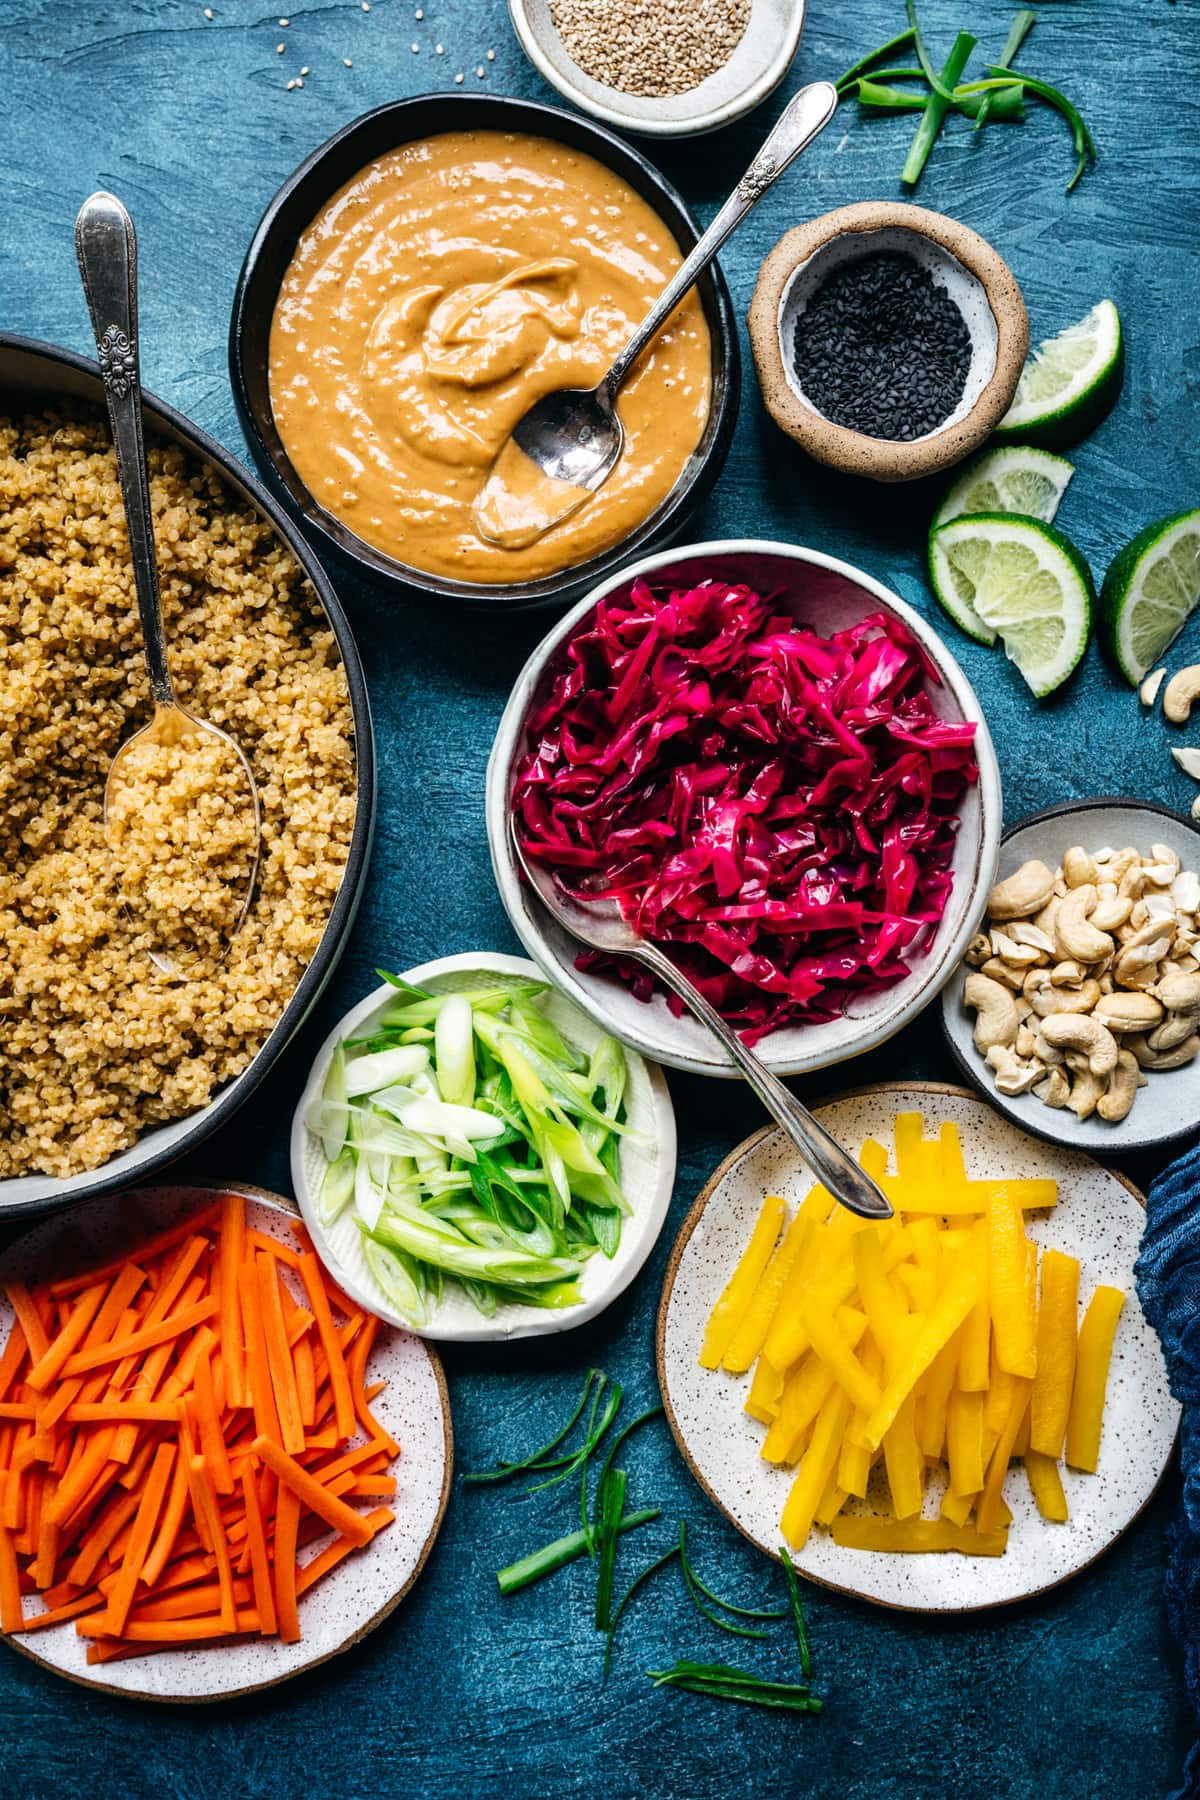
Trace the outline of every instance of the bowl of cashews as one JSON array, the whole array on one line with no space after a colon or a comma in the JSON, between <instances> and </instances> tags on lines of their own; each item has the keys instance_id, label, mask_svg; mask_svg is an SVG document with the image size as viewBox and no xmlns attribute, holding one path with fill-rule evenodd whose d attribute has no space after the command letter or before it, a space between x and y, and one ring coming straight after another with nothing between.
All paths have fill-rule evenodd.
<instances>
[{"instance_id":1,"label":"bowl of cashews","mask_svg":"<svg viewBox=\"0 0 1200 1800\"><path fill-rule=\"evenodd\" d=\"M942 992L942 1016L949 1045L964 1072L991 1101L1034 1134L1091 1151L1123 1152L1159 1145L1194 1131L1200 1114L1200 831L1178 815L1141 801L1105 799L1056 807L1022 822L1006 833L982 925L967 951L960 974Z\"/></svg>"}]
</instances>

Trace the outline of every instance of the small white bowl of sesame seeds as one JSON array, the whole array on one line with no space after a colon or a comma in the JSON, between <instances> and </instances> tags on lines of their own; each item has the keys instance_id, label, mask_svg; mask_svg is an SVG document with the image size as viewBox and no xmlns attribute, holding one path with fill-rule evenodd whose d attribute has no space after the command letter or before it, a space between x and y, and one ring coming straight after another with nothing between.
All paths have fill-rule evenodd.
<instances>
[{"instance_id":1,"label":"small white bowl of sesame seeds","mask_svg":"<svg viewBox=\"0 0 1200 1800\"><path fill-rule=\"evenodd\" d=\"M576 106L620 130L648 136L679 137L709 132L740 118L767 97L786 75L798 46L805 15L805 0L508 0L513 26L526 55L547 81Z\"/></svg>"}]
</instances>

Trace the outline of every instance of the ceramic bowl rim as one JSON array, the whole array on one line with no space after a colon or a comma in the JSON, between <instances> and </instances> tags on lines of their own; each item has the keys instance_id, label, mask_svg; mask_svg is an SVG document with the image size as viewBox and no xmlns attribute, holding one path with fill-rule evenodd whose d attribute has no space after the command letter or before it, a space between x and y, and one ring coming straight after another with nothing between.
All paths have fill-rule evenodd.
<instances>
[{"instance_id":1,"label":"ceramic bowl rim","mask_svg":"<svg viewBox=\"0 0 1200 1800\"><path fill-rule=\"evenodd\" d=\"M1114 1124L1110 1152L1053 1131L1053 1122L1058 1116L1054 1109L1042 1108L1047 1120L1010 1111L1005 1097L984 1082L981 1065L964 1053L949 1026L950 1009L956 1004L952 980L941 989L939 1013L942 1036L956 1066L977 1093L1024 1131L1056 1146L1098 1158L1108 1154L1121 1156L1149 1152L1185 1141L1200 1131L1200 1122L1196 1118L1163 1133L1121 1135L1124 1127L1136 1118L1136 1104L1125 1119ZM1200 830L1187 816L1163 804L1126 795L1100 795L1073 801L1059 802L1026 815L1003 829L999 850L1024 829L1052 820L1106 808L1156 814L1193 833L1198 843L1197 865L1200 869Z\"/></svg>"},{"instance_id":2,"label":"ceramic bowl rim","mask_svg":"<svg viewBox=\"0 0 1200 1800\"><path fill-rule=\"evenodd\" d=\"M769 1036L757 1046L764 1062L780 1076L807 1074L845 1062L887 1041L929 1005L953 975L980 920L1000 850L1002 810L1000 771L984 710L965 673L938 633L912 606L874 576L828 553L771 539L731 538L689 543L657 551L600 582L556 622L531 653L514 684L498 726L486 769L485 818L493 872L508 919L528 954L552 983L603 1027L646 1058L694 1074L736 1079L736 1068L715 1050L710 1058L674 1046L668 1038L651 1035L654 1029L666 1029L662 1011L656 1004L646 1008L651 1031L616 1023L577 978L576 970L546 949L541 928L521 902L522 891L508 837L508 793L523 722L552 656L602 598L640 576L652 576L661 565L724 556L772 556L838 574L901 618L930 657L965 718L976 724L979 813L978 859L958 930L918 969L925 977L899 1006L884 1011L851 1047L834 1054L772 1055Z\"/></svg>"},{"instance_id":3,"label":"ceramic bowl rim","mask_svg":"<svg viewBox=\"0 0 1200 1800\"><path fill-rule=\"evenodd\" d=\"M653 1106L658 1153L653 1183L644 1195L649 1237L619 1273L620 1278L574 1307L555 1312L527 1307L517 1323L509 1326L483 1317L465 1327L399 1326L388 1316L387 1325L408 1331L430 1343L506 1343L564 1334L590 1324L620 1298L642 1273L668 1221L677 1170L677 1125L669 1087L658 1062L625 1045L626 1053L637 1055L645 1068ZM290 1171L297 1204L318 1255L327 1261L323 1229L312 1214L313 1199L304 1160L310 1134L303 1118L322 1082L336 1042L378 1008L393 990L385 982L362 997L337 1020L314 1055L292 1115L288 1138ZM476 950L435 957L402 972L401 979L417 984L450 974L476 971L547 978L543 969L527 957L506 952ZM374 1313L376 1302L335 1260L330 1272L352 1298ZM561 984L550 982L564 999Z\"/></svg>"},{"instance_id":4,"label":"ceramic bowl rim","mask_svg":"<svg viewBox=\"0 0 1200 1800\"><path fill-rule=\"evenodd\" d=\"M596 120L548 103L495 94L428 92L385 103L356 116L311 150L274 191L255 227L237 278L229 325L228 366L237 414L260 476L299 527L350 565L412 592L484 607L503 606L515 610L563 602L621 565L622 559L675 537L718 480L734 436L741 389L741 349L731 294L719 265L714 262L700 284L712 346L713 368L719 384L705 429L710 439L656 511L625 538L586 561L532 581L505 584L461 582L420 570L373 547L323 508L291 464L265 402L255 392L249 375L250 341L267 329L278 289L262 271L278 237L288 239L289 258L297 238L281 223L294 200L310 188L322 191L306 211L302 231L355 169L325 185L321 174L342 167L348 147L395 123L389 146L396 149L429 133L406 123L435 107L446 115L436 132L462 128L522 129L580 149L639 190L688 251L702 231L684 197L647 156ZM384 151L364 149L355 170ZM258 291L262 281L272 288L267 302Z\"/></svg>"},{"instance_id":5,"label":"ceramic bowl rim","mask_svg":"<svg viewBox=\"0 0 1200 1800\"><path fill-rule=\"evenodd\" d=\"M111 1163L66 1179L21 1176L0 1182L0 1221L42 1214L147 1182L197 1147L230 1118L261 1084L311 1011L334 970L354 920L368 867L376 804L376 759L370 702L362 663L349 620L328 575L296 526L256 477L206 432L168 402L143 389L143 408L151 428L211 464L236 496L253 506L268 522L302 568L335 635L346 675L354 724L356 816L345 868L319 943L277 1021L244 1071L221 1088L210 1104L191 1115L188 1125L168 1146L138 1153L160 1127L143 1134L121 1158L133 1158L111 1173ZM103 389L96 361L45 341L0 331L0 365L8 352L66 368L96 384L92 402L103 410ZM5 1199L9 1181L46 1180L53 1191L30 1198ZM81 393L59 389L57 400L78 401ZM14 381L11 392L41 394L43 389L24 390ZM44 404L56 403L46 389Z\"/></svg>"},{"instance_id":6,"label":"ceramic bowl rim","mask_svg":"<svg viewBox=\"0 0 1200 1800\"><path fill-rule=\"evenodd\" d=\"M546 53L530 15L527 0L508 0L509 17L524 53L543 78L566 100L613 129L658 139L678 139L706 134L739 120L770 96L785 78L797 52L806 19L808 0L787 0L791 16L774 55L757 76L732 97L695 115L685 122L642 114L597 99L584 87L565 77ZM642 101L652 97L628 96Z\"/></svg>"}]
</instances>

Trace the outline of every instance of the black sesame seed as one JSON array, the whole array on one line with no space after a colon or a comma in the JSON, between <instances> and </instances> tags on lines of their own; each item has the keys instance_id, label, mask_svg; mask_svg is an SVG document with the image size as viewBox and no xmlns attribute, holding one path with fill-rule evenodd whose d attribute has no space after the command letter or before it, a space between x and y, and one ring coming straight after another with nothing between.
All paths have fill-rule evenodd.
<instances>
[{"instance_id":1,"label":"black sesame seed","mask_svg":"<svg viewBox=\"0 0 1200 1800\"><path fill-rule=\"evenodd\" d=\"M963 315L946 290L936 285L928 271L909 254L876 251L841 265L815 292L797 317L794 342L795 370L806 397L830 421L877 438L910 441L936 429L952 413L962 397L971 361L971 339Z\"/></svg>"}]
</instances>

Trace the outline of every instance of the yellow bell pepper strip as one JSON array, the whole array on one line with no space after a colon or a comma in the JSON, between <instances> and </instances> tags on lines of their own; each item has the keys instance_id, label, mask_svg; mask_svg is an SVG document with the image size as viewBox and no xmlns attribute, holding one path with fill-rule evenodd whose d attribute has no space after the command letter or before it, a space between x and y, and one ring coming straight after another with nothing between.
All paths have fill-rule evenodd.
<instances>
[{"instance_id":1,"label":"yellow bell pepper strip","mask_svg":"<svg viewBox=\"0 0 1200 1800\"><path fill-rule=\"evenodd\" d=\"M1036 1345L1027 1291L1027 1257L1022 1214L1013 1203L1005 1185L999 1183L990 1197L987 1211L990 1306L999 1367L1021 1378L1030 1379L1036 1374Z\"/></svg>"},{"instance_id":2,"label":"yellow bell pepper strip","mask_svg":"<svg viewBox=\"0 0 1200 1800\"><path fill-rule=\"evenodd\" d=\"M960 1327L971 1308L975 1294L975 1272L971 1266L962 1266L952 1276L904 1347L903 1354L889 1370L884 1392L867 1425L865 1436L869 1449L877 1448L903 1401L943 1347Z\"/></svg>"},{"instance_id":3,"label":"yellow bell pepper strip","mask_svg":"<svg viewBox=\"0 0 1200 1800\"><path fill-rule=\"evenodd\" d=\"M1110 1286L1100 1286L1096 1290L1087 1308L1079 1333L1074 1383L1065 1439L1065 1460L1070 1467L1086 1472L1096 1472L1108 1375L1114 1334L1125 1296L1122 1291Z\"/></svg>"},{"instance_id":4,"label":"yellow bell pepper strip","mask_svg":"<svg viewBox=\"0 0 1200 1800\"><path fill-rule=\"evenodd\" d=\"M1029 1451L1030 1445L1030 1414L1027 1408L1014 1441L1013 1454L1014 1459L1023 1459Z\"/></svg>"},{"instance_id":5,"label":"yellow bell pepper strip","mask_svg":"<svg viewBox=\"0 0 1200 1800\"><path fill-rule=\"evenodd\" d=\"M961 1527L965 1524L979 1496L975 1493L959 1495L954 1493L952 1489L948 1487L943 1497L940 1508L940 1516Z\"/></svg>"},{"instance_id":6,"label":"yellow bell pepper strip","mask_svg":"<svg viewBox=\"0 0 1200 1800\"><path fill-rule=\"evenodd\" d=\"M979 1220L973 1227L972 1262L976 1275L976 1297L962 1333L958 1386L966 1392L983 1392L989 1385L991 1345L991 1319L988 1268L987 1220Z\"/></svg>"},{"instance_id":7,"label":"yellow bell pepper strip","mask_svg":"<svg viewBox=\"0 0 1200 1800\"><path fill-rule=\"evenodd\" d=\"M1034 1451L1055 1461L1061 1456L1070 1407L1076 1365L1078 1294L1080 1267L1077 1259L1052 1248L1042 1253L1037 1342L1037 1368L1030 1408L1030 1446Z\"/></svg>"},{"instance_id":8,"label":"yellow bell pepper strip","mask_svg":"<svg viewBox=\"0 0 1200 1800\"><path fill-rule=\"evenodd\" d=\"M999 1506L1002 1496L1002 1489L1020 1423L1028 1408L1032 1386L1031 1378L1019 1378L1012 1395L1008 1417L993 1451L983 1489L976 1511L976 1525L979 1532L985 1536L996 1528L999 1522Z\"/></svg>"},{"instance_id":9,"label":"yellow bell pepper strip","mask_svg":"<svg viewBox=\"0 0 1200 1800\"><path fill-rule=\"evenodd\" d=\"M760 1356L748 1395L744 1404L744 1411L760 1422L770 1424L776 1416L781 1402L784 1386L784 1375L764 1356Z\"/></svg>"},{"instance_id":10,"label":"yellow bell pepper strip","mask_svg":"<svg viewBox=\"0 0 1200 1800\"><path fill-rule=\"evenodd\" d=\"M923 1116L920 1111L897 1112L894 1121L894 1141L898 1176L901 1182L919 1184L925 1179L926 1166L923 1154L924 1134Z\"/></svg>"},{"instance_id":11,"label":"yellow bell pepper strip","mask_svg":"<svg viewBox=\"0 0 1200 1800\"><path fill-rule=\"evenodd\" d=\"M901 1403L889 1428L883 1436L882 1444L893 1512L897 1520L920 1514L924 1496L925 1466L917 1444L914 1419L916 1402L910 1392Z\"/></svg>"},{"instance_id":12,"label":"yellow bell pepper strip","mask_svg":"<svg viewBox=\"0 0 1200 1800\"><path fill-rule=\"evenodd\" d=\"M907 1316L907 1309L888 1273L885 1262L883 1237L873 1225L855 1236L852 1246L852 1257L859 1296L877 1346L888 1356L899 1343Z\"/></svg>"},{"instance_id":13,"label":"yellow bell pepper strip","mask_svg":"<svg viewBox=\"0 0 1200 1800\"><path fill-rule=\"evenodd\" d=\"M839 1488L858 1497L865 1497L873 1454L858 1440L866 1423L866 1411L854 1412L847 1434L841 1446L836 1478ZM883 1355L873 1335L864 1346L861 1360L869 1376L878 1383L882 1380L885 1364Z\"/></svg>"},{"instance_id":14,"label":"yellow bell pepper strip","mask_svg":"<svg viewBox=\"0 0 1200 1800\"><path fill-rule=\"evenodd\" d=\"M933 1183L923 1186L900 1182L896 1177L884 1176L881 1183L884 1192L896 1207L909 1214L935 1214L957 1218L986 1213L993 1191L1002 1188L1007 1191L1013 1203L1024 1211L1039 1211L1054 1207L1057 1199L1056 1181L1046 1178L1021 1178L1003 1181L971 1179L966 1182L965 1193L955 1193Z\"/></svg>"},{"instance_id":15,"label":"yellow bell pepper strip","mask_svg":"<svg viewBox=\"0 0 1200 1800\"><path fill-rule=\"evenodd\" d=\"M993 1345L993 1359L990 1383L984 1398L984 1428L998 1438L1003 1429L1008 1417L1018 1378L998 1366Z\"/></svg>"},{"instance_id":16,"label":"yellow bell pepper strip","mask_svg":"<svg viewBox=\"0 0 1200 1800\"><path fill-rule=\"evenodd\" d=\"M750 1368L762 1348L791 1270L804 1256L816 1228L810 1218L805 1218L801 1209L788 1227L780 1244L760 1279L748 1306L722 1358L722 1366L731 1373L742 1373Z\"/></svg>"},{"instance_id":17,"label":"yellow bell pepper strip","mask_svg":"<svg viewBox=\"0 0 1200 1800\"><path fill-rule=\"evenodd\" d=\"M1000 1529L987 1534L968 1528L960 1528L945 1520L910 1519L894 1520L881 1517L842 1514L833 1521L832 1532L835 1543L847 1548L898 1553L956 1552L979 1556L1001 1556L1006 1548L1007 1533Z\"/></svg>"},{"instance_id":18,"label":"yellow bell pepper strip","mask_svg":"<svg viewBox=\"0 0 1200 1800\"><path fill-rule=\"evenodd\" d=\"M830 1370L834 1378L845 1391L854 1406L869 1414L879 1404L880 1392L878 1381L872 1379L851 1346L832 1309L827 1311L823 1296L818 1293L810 1297L804 1311L804 1320L813 1351Z\"/></svg>"},{"instance_id":19,"label":"yellow bell pepper strip","mask_svg":"<svg viewBox=\"0 0 1200 1800\"><path fill-rule=\"evenodd\" d=\"M918 1402L917 1437L922 1454L933 1461L942 1458L945 1443L947 1415L950 1394L956 1379L964 1324L947 1341L930 1366Z\"/></svg>"},{"instance_id":20,"label":"yellow bell pepper strip","mask_svg":"<svg viewBox=\"0 0 1200 1800\"><path fill-rule=\"evenodd\" d=\"M817 1509L836 1463L839 1447L850 1413L850 1402L844 1390L836 1382L832 1387L815 1425L812 1438L802 1459L782 1514L781 1527L783 1535L794 1549L802 1548L812 1527Z\"/></svg>"},{"instance_id":21,"label":"yellow bell pepper strip","mask_svg":"<svg viewBox=\"0 0 1200 1800\"><path fill-rule=\"evenodd\" d=\"M747 1246L711 1314L705 1332L699 1360L702 1367L713 1370L718 1366L738 1326L774 1248L786 1210L785 1202L777 1196L766 1196Z\"/></svg>"},{"instance_id":22,"label":"yellow bell pepper strip","mask_svg":"<svg viewBox=\"0 0 1200 1800\"><path fill-rule=\"evenodd\" d=\"M1056 1459L1031 1449L1023 1459L1025 1471L1034 1500L1042 1517L1053 1522L1066 1522L1070 1515L1058 1465Z\"/></svg>"},{"instance_id":23,"label":"yellow bell pepper strip","mask_svg":"<svg viewBox=\"0 0 1200 1800\"><path fill-rule=\"evenodd\" d=\"M859 1153L859 1165L868 1174L877 1181L886 1174L888 1163L888 1154L886 1148L875 1140L869 1138L864 1141Z\"/></svg>"},{"instance_id":24,"label":"yellow bell pepper strip","mask_svg":"<svg viewBox=\"0 0 1200 1800\"><path fill-rule=\"evenodd\" d=\"M984 1481L983 1428L983 1393L956 1388L951 1394L947 1417L947 1441L951 1491L958 1495L974 1495L982 1489Z\"/></svg>"},{"instance_id":25,"label":"yellow bell pepper strip","mask_svg":"<svg viewBox=\"0 0 1200 1800\"><path fill-rule=\"evenodd\" d=\"M847 1499L847 1494L837 1483L836 1472L830 1479L815 1515L815 1522L826 1527L830 1526L833 1520L841 1511Z\"/></svg>"},{"instance_id":26,"label":"yellow bell pepper strip","mask_svg":"<svg viewBox=\"0 0 1200 1800\"><path fill-rule=\"evenodd\" d=\"M957 1123L945 1120L940 1128L939 1141L939 1155L943 1210L948 1214L955 1213L965 1206L968 1197L966 1170Z\"/></svg>"}]
</instances>

